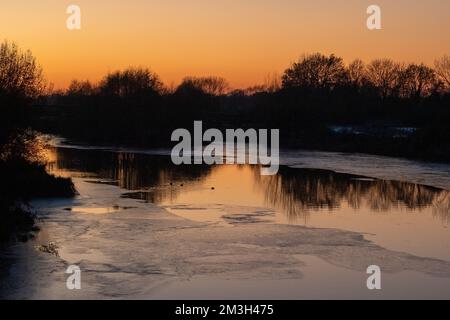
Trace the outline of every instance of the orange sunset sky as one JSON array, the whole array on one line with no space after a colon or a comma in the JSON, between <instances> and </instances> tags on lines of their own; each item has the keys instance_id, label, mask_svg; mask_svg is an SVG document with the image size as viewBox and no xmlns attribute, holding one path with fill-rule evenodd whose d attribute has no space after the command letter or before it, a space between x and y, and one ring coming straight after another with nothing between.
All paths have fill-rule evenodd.
<instances>
[{"instance_id":1,"label":"orange sunset sky","mask_svg":"<svg viewBox=\"0 0 450 320\"><path fill-rule=\"evenodd\" d=\"M262 83L264 78L270 73L280 73L303 53L318 52L342 56L347 63L358 56L366 61L378 57L387 57L407 62L424 62L431 65L435 58L450 53L450 1L443 0L227 0L74 0L0 0L0 38L17 42L23 49L31 49L44 68L47 79L58 88L65 88L72 79L88 79L97 82L106 72L131 66L147 66L160 75L166 85L177 84L185 75L198 76L215 75L225 77L235 89ZM373 3L382 8L382 31L369 31L366 27L366 8ZM82 27L80 31L69 31L66 27L66 8L71 4L80 5L82 12Z\"/></svg>"}]
</instances>

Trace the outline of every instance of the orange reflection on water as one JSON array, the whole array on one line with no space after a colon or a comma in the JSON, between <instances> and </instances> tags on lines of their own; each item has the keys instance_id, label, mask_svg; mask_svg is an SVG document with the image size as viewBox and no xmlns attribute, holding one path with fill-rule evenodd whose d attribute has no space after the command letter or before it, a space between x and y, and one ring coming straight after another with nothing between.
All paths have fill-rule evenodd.
<instances>
[{"instance_id":1,"label":"orange reflection on water","mask_svg":"<svg viewBox=\"0 0 450 320\"><path fill-rule=\"evenodd\" d=\"M49 169L55 173L95 178L101 183L114 184L129 191L121 196L155 203L166 208L170 212L188 219L230 226L237 224L268 223L295 224L309 227L342 229L364 233L366 237L387 248L419 255L450 260L450 191L407 182L380 180L322 170L281 168L277 176L261 176L257 166L174 166L168 157L126 153L118 153L90 150L55 149L55 162Z\"/></svg>"}]
</instances>

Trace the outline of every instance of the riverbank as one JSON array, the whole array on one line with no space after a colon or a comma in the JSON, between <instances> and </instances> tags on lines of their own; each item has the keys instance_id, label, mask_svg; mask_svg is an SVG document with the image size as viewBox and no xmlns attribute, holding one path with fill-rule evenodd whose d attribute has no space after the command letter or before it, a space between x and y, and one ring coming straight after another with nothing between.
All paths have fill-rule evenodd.
<instances>
[{"instance_id":1,"label":"riverbank","mask_svg":"<svg viewBox=\"0 0 450 320\"><path fill-rule=\"evenodd\" d=\"M35 232L39 230L36 223L36 216L32 208L28 204L31 199L41 197L73 197L76 193L75 188L71 180L67 178L56 177L47 173L44 164L33 163L23 159L21 160L17 159L13 161L0 161L0 175L2 179L0 186L0 193L2 196L0 202L0 242L6 242L10 240L16 240L25 241L35 236Z\"/></svg>"},{"instance_id":2,"label":"riverbank","mask_svg":"<svg viewBox=\"0 0 450 320\"><path fill-rule=\"evenodd\" d=\"M263 103L265 95L256 95L252 97L241 97L245 101L234 101L232 97L208 97L215 102L207 107L193 101L189 104L183 100L173 104L139 107L128 105L68 104L35 106L28 110L33 127L46 133L64 136L78 143L84 143L92 145L119 145L136 148L170 148L176 145L170 141L173 130L184 128L192 133L194 121L203 120L204 129L217 128L223 132L227 129L280 129L280 148L295 150L301 149L337 152L347 152L400 157L425 161L446 163L450 163L450 135L448 103L447 96L418 105L404 101L398 106L393 102L367 106L359 102L350 110L341 111L335 110L330 106L307 106L307 102L300 99L297 103L285 105L272 96L270 105ZM248 99L258 101L257 105L249 105Z\"/></svg>"}]
</instances>

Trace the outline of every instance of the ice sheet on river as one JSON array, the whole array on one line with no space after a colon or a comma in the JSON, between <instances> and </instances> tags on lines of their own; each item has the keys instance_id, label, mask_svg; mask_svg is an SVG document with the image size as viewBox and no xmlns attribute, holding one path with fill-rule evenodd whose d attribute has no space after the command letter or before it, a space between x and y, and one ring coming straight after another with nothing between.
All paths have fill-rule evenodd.
<instances>
[{"instance_id":1,"label":"ice sheet on river","mask_svg":"<svg viewBox=\"0 0 450 320\"><path fill-rule=\"evenodd\" d=\"M74 179L81 196L73 201L55 201L51 207L47 201L41 203L46 209L43 218L44 228L36 242L42 244L57 242L59 257L34 250L36 243L20 244L13 248L7 262L13 266L8 277L1 281L0 295L9 298L32 298L36 299L53 298L154 298L171 283L194 282L206 277L214 279L210 283L225 281L254 282L267 283L265 298L277 297L276 292L270 293L271 281L304 280L307 260L304 255L315 257L336 268L352 271L361 288L365 287L365 282L360 282L357 275L364 275L368 266L374 264L379 265L387 276L409 272L420 274L417 278L430 277L439 284L446 285L444 295L448 297L450 280L450 262L387 250L365 239L363 234L333 229L315 229L298 226L257 223L236 223L231 227L190 221L176 216L155 205L119 197L123 191L112 185L87 183L80 179ZM67 291L65 269L72 264L78 264L82 271L82 291ZM65 210L70 207L103 208L113 205L119 209L99 214L82 214ZM216 293L220 288L211 288Z\"/></svg>"}]
</instances>

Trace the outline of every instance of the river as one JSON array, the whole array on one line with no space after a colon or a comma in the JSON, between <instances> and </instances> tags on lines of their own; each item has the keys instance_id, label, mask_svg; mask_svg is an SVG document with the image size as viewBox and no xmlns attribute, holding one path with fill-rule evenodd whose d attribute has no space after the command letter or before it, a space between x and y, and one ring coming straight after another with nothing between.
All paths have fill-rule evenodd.
<instances>
[{"instance_id":1,"label":"river","mask_svg":"<svg viewBox=\"0 0 450 320\"><path fill-rule=\"evenodd\" d=\"M41 229L35 240L10 246L2 251L2 274L0 278L0 296L9 299L212 299L216 298L251 299L383 299L450 298L450 165L367 155L304 151L281 151L281 167L277 176L261 176L258 166L242 165L208 166L204 165L174 166L165 150L137 150L122 148L105 148L68 145L60 141L49 148L48 171L56 175L72 178L79 194L73 199L41 199L31 202L39 215ZM71 265L78 265L81 271L81 290L67 290L65 269ZM367 290L367 268L372 265L380 266L382 273L382 290ZM37 248L50 243L56 243L57 254L42 252Z\"/></svg>"}]
</instances>

